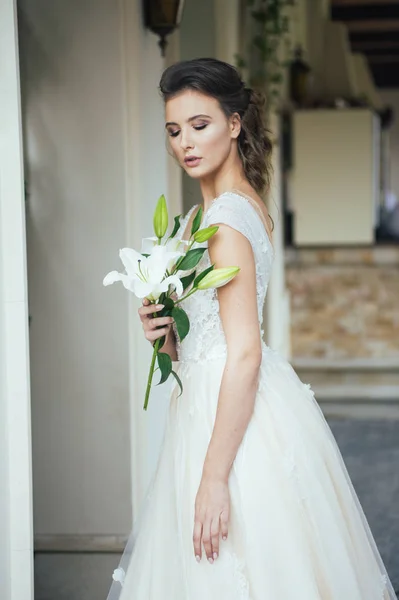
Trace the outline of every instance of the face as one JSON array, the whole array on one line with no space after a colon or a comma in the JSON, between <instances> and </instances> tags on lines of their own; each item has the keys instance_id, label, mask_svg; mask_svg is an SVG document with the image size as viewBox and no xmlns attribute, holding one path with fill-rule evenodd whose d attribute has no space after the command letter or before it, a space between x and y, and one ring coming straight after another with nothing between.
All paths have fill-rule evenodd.
<instances>
[{"instance_id":1,"label":"face","mask_svg":"<svg viewBox=\"0 0 399 600\"><path fill-rule=\"evenodd\" d=\"M240 121L238 113L227 119L216 99L193 90L186 90L167 101L165 109L166 123L166 129L172 150L179 163L191 177L199 179L210 175L218 171L236 148L236 141L240 131Z\"/></svg>"}]
</instances>

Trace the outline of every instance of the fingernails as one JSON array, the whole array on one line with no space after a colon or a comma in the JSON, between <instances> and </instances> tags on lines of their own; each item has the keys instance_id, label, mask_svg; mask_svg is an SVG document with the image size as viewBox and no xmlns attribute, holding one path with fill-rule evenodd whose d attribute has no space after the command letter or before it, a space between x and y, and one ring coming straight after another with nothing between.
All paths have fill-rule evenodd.
<instances>
[{"instance_id":1,"label":"fingernails","mask_svg":"<svg viewBox=\"0 0 399 600\"><path fill-rule=\"evenodd\" d=\"M213 559L216 560L218 556L218 555L215 551L213 554Z\"/></svg>"},{"instance_id":2,"label":"fingernails","mask_svg":"<svg viewBox=\"0 0 399 600\"><path fill-rule=\"evenodd\" d=\"M195 557L198 563L200 562L200 556L199 555L195 555L197 556Z\"/></svg>"},{"instance_id":3,"label":"fingernails","mask_svg":"<svg viewBox=\"0 0 399 600\"><path fill-rule=\"evenodd\" d=\"M213 563L214 562L212 557L209 557L208 560L212 565Z\"/></svg>"},{"instance_id":4,"label":"fingernails","mask_svg":"<svg viewBox=\"0 0 399 600\"><path fill-rule=\"evenodd\" d=\"M163 309L164 307L164 305L162 304L158 304L156 307L156 309Z\"/></svg>"},{"instance_id":5,"label":"fingernails","mask_svg":"<svg viewBox=\"0 0 399 600\"><path fill-rule=\"evenodd\" d=\"M227 536L225 535L221 538L224 540L228 539L227 538Z\"/></svg>"}]
</instances>

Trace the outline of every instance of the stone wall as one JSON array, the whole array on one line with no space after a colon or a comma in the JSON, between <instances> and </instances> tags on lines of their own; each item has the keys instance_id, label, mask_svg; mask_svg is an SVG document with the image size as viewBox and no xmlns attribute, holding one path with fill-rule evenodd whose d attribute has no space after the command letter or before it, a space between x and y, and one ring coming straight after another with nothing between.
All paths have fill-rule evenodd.
<instances>
[{"instance_id":1,"label":"stone wall","mask_svg":"<svg viewBox=\"0 0 399 600\"><path fill-rule=\"evenodd\" d=\"M291 341L293 358L328 359L335 360L349 358L367 359L380 358L399 359L399 247L386 247L342 249L290 249L286 250L287 283L291 297Z\"/></svg>"}]
</instances>

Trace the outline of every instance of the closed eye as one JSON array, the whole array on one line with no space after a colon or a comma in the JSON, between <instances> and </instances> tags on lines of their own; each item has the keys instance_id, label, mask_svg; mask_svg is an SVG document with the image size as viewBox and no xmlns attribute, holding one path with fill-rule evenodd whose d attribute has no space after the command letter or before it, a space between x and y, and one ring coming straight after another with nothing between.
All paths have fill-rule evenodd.
<instances>
[{"instance_id":1,"label":"closed eye","mask_svg":"<svg viewBox=\"0 0 399 600\"><path fill-rule=\"evenodd\" d=\"M169 136L172 137L176 137L179 135L180 131L181 130L176 130L178 131L172 131L174 132L169 131ZM206 128L208 124L202 124L204 125L194 126L195 131L196 130L202 130Z\"/></svg>"}]
</instances>

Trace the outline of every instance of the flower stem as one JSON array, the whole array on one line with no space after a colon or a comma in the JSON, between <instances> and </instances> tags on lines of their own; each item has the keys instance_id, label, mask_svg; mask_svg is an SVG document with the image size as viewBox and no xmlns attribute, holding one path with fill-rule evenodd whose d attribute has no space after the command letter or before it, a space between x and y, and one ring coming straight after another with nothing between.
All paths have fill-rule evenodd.
<instances>
[{"instance_id":1,"label":"flower stem","mask_svg":"<svg viewBox=\"0 0 399 600\"><path fill-rule=\"evenodd\" d=\"M148 402L151 389L151 387L154 371L155 365L155 361L157 356L161 338L158 338L155 343L151 362L149 374L147 384L144 405L144 410L147 410Z\"/></svg>"},{"instance_id":2,"label":"flower stem","mask_svg":"<svg viewBox=\"0 0 399 600\"><path fill-rule=\"evenodd\" d=\"M198 288L195 288L193 289L187 294L178 300L179 304L180 303L184 300L186 299L198 290Z\"/></svg>"}]
</instances>

